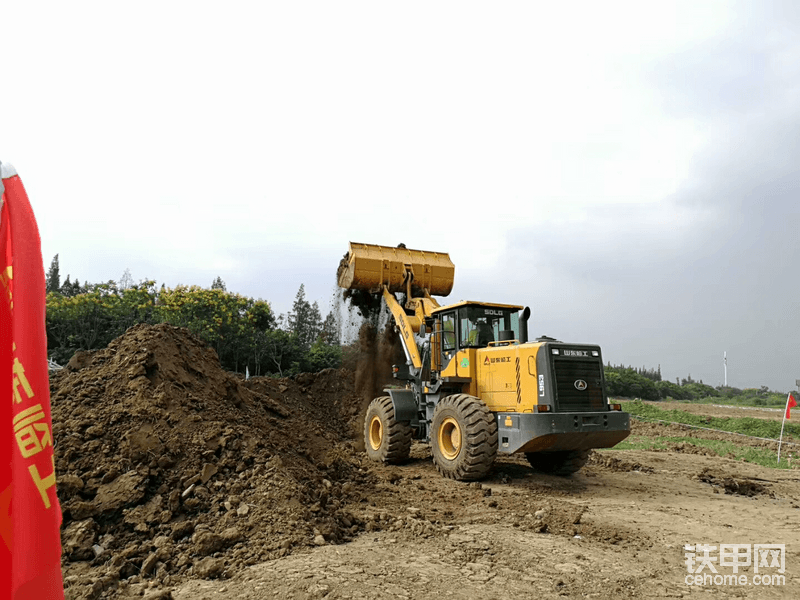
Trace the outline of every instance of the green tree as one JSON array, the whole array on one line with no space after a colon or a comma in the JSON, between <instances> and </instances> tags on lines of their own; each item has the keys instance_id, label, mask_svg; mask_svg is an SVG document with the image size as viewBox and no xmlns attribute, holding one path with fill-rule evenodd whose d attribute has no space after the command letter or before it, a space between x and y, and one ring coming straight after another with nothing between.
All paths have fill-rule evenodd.
<instances>
[{"instance_id":1,"label":"green tree","mask_svg":"<svg viewBox=\"0 0 800 600\"><path fill-rule=\"evenodd\" d=\"M260 299L254 301L248 313L248 318L252 326L259 331L267 331L276 328L276 318L268 302Z\"/></svg>"},{"instance_id":2,"label":"green tree","mask_svg":"<svg viewBox=\"0 0 800 600\"><path fill-rule=\"evenodd\" d=\"M269 304L262 300L256 300L218 289L204 289L197 286L178 286L173 289L162 288L159 294L159 303L157 317L160 321L187 328L195 335L209 344L216 350L222 365L231 370L242 371L253 358L253 345L256 339L254 331L266 332L274 322Z\"/></svg>"},{"instance_id":3,"label":"green tree","mask_svg":"<svg viewBox=\"0 0 800 600\"><path fill-rule=\"evenodd\" d=\"M615 371L622 373L630 371L637 375L641 376L656 382L661 381L662 377L661 378L660 364L657 369L650 369L644 366L635 369L629 366L627 367L621 364L619 365L611 365L609 362L605 370L611 371Z\"/></svg>"},{"instance_id":4,"label":"green tree","mask_svg":"<svg viewBox=\"0 0 800 600\"><path fill-rule=\"evenodd\" d=\"M296 296L292 309L288 315L288 330L296 336L301 349L305 352L309 350L320 334L322 330L322 321L318 305L316 300L312 305L306 300L304 286L302 283Z\"/></svg>"},{"instance_id":5,"label":"green tree","mask_svg":"<svg viewBox=\"0 0 800 600\"><path fill-rule=\"evenodd\" d=\"M113 281L91 286L91 290L74 294L50 293L47 297L47 308L46 323L49 349L52 357L59 361L68 360L73 352L80 349L90 350L104 347L131 326L143 322L152 322L155 303L155 281L145 281L126 290L120 290ZM75 284L70 284L71 291Z\"/></svg>"},{"instance_id":6,"label":"green tree","mask_svg":"<svg viewBox=\"0 0 800 600\"><path fill-rule=\"evenodd\" d=\"M70 276L69 273L61 286L59 290L62 295L71 297L79 294L88 292L88 285L84 286L81 286L78 279L73 282L70 281Z\"/></svg>"},{"instance_id":7,"label":"green tree","mask_svg":"<svg viewBox=\"0 0 800 600\"><path fill-rule=\"evenodd\" d=\"M329 344L320 337L312 346L306 354L303 364L304 371L311 372L318 372L324 369L331 368L337 368L341 366L342 358L342 346Z\"/></svg>"},{"instance_id":8,"label":"green tree","mask_svg":"<svg viewBox=\"0 0 800 600\"><path fill-rule=\"evenodd\" d=\"M250 349L250 355L248 359L248 366L252 364L251 374L257 377L270 371L269 366L269 359L267 354L269 349L269 332L262 330L254 330L252 333Z\"/></svg>"},{"instance_id":9,"label":"green tree","mask_svg":"<svg viewBox=\"0 0 800 600\"><path fill-rule=\"evenodd\" d=\"M189 329L194 335L205 341L215 349L222 364L234 368L239 365L226 365L229 355L235 355L234 363L237 363L240 350L236 337L240 335L243 324L241 320L247 309L247 299L219 290L204 289L197 286L177 286L176 288L163 290L159 296L159 307L158 314L161 321Z\"/></svg>"},{"instance_id":10,"label":"green tree","mask_svg":"<svg viewBox=\"0 0 800 600\"><path fill-rule=\"evenodd\" d=\"M156 303L157 297L156 284L155 280L144 280L137 283L131 283L129 287L118 289L117 294L120 299L114 321L115 337L131 327L140 323L146 323L153 324L157 322L156 311Z\"/></svg>"},{"instance_id":11,"label":"green tree","mask_svg":"<svg viewBox=\"0 0 800 600\"><path fill-rule=\"evenodd\" d=\"M659 393L656 387L656 383L650 378L636 372L638 370L628 367L606 367L605 372L605 377L608 394L613 397L618 397L639 398L647 400L659 400Z\"/></svg>"},{"instance_id":12,"label":"green tree","mask_svg":"<svg viewBox=\"0 0 800 600\"><path fill-rule=\"evenodd\" d=\"M278 374L282 377L300 372L300 364L303 354L296 335L281 329L265 332L263 339L263 349L267 370Z\"/></svg>"},{"instance_id":13,"label":"green tree","mask_svg":"<svg viewBox=\"0 0 800 600\"><path fill-rule=\"evenodd\" d=\"M743 390L734 387L728 386L718 386L717 389L719 391L720 395L726 398L732 398L743 395Z\"/></svg>"},{"instance_id":14,"label":"green tree","mask_svg":"<svg viewBox=\"0 0 800 600\"><path fill-rule=\"evenodd\" d=\"M309 313L309 330L308 334L309 336L308 340L313 344L318 338L322 332L323 321L321 315L320 309L317 301L314 301L311 305Z\"/></svg>"},{"instance_id":15,"label":"green tree","mask_svg":"<svg viewBox=\"0 0 800 600\"><path fill-rule=\"evenodd\" d=\"M268 333L274 329L276 322L275 317L268 303L261 299L257 299L252 305L247 313L248 331L247 364L252 366L251 373L257 376L269 371L266 359Z\"/></svg>"},{"instance_id":16,"label":"green tree","mask_svg":"<svg viewBox=\"0 0 800 600\"><path fill-rule=\"evenodd\" d=\"M213 290L217 290L226 291L226 287L224 282L219 275L214 280L211 285L211 289Z\"/></svg>"},{"instance_id":17,"label":"green tree","mask_svg":"<svg viewBox=\"0 0 800 600\"><path fill-rule=\"evenodd\" d=\"M333 312L329 312L322 324L322 327L320 337L325 343L333 345L338 345L341 343L340 336L340 330L338 321Z\"/></svg>"},{"instance_id":18,"label":"green tree","mask_svg":"<svg viewBox=\"0 0 800 600\"><path fill-rule=\"evenodd\" d=\"M52 293L59 292L61 287L59 268L59 256L57 253L52 260L51 264L46 276L46 293Z\"/></svg>"},{"instance_id":19,"label":"green tree","mask_svg":"<svg viewBox=\"0 0 800 600\"><path fill-rule=\"evenodd\" d=\"M677 400L690 399L691 395L689 391L675 383L665 380L663 381L656 382L655 386L661 399L666 399L671 398Z\"/></svg>"},{"instance_id":20,"label":"green tree","mask_svg":"<svg viewBox=\"0 0 800 600\"><path fill-rule=\"evenodd\" d=\"M719 391L712 387L701 382L694 382L682 386L690 395L690 399L698 400L709 397L719 397L720 395Z\"/></svg>"},{"instance_id":21,"label":"green tree","mask_svg":"<svg viewBox=\"0 0 800 600\"><path fill-rule=\"evenodd\" d=\"M615 371L605 371L605 377L606 391L609 396L614 397L620 397L624 396L624 390L621 383L621 375Z\"/></svg>"}]
</instances>

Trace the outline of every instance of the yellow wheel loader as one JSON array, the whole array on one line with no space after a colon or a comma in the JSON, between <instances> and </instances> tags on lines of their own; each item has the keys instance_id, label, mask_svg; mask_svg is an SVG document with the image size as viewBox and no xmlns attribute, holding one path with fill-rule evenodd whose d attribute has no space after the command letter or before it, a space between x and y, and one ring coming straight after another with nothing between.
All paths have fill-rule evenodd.
<instances>
[{"instance_id":1,"label":"yellow wheel loader","mask_svg":"<svg viewBox=\"0 0 800 600\"><path fill-rule=\"evenodd\" d=\"M393 366L394 378L405 383L405 387L390 388L368 406L364 423L365 448L371 460L397 464L408 458L413 438L430 442L434 461L442 476L460 480L479 480L488 474L498 453L524 453L534 470L563 475L574 473L586 463L590 449L612 447L630 435L630 416L617 404L609 404L605 388L602 355L598 345L565 343L547 336L528 341L529 308L523 306L464 301L442 307L432 296L447 296L452 290L455 268L448 254L351 242L336 274L340 288L381 294L394 318L406 357L406 364ZM402 306L395 296L404 294Z\"/></svg>"}]
</instances>

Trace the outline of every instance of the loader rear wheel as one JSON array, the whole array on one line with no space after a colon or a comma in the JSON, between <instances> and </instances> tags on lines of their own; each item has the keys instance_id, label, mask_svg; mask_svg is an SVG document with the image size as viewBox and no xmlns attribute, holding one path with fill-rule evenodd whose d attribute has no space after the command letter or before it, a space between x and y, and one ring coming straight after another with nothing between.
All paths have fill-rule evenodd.
<instances>
[{"instance_id":1,"label":"loader rear wheel","mask_svg":"<svg viewBox=\"0 0 800 600\"><path fill-rule=\"evenodd\" d=\"M389 396L375 398L370 404L365 415L364 432L365 450L370 459L385 463L398 463L407 459L410 453L412 430L408 422L398 422L395 417L394 404Z\"/></svg>"},{"instance_id":2,"label":"loader rear wheel","mask_svg":"<svg viewBox=\"0 0 800 600\"><path fill-rule=\"evenodd\" d=\"M527 459L531 466L536 470L545 473L563 476L568 476L580 470L587 462L590 454L590 450L575 450L573 451L543 452L525 453Z\"/></svg>"},{"instance_id":3,"label":"loader rear wheel","mask_svg":"<svg viewBox=\"0 0 800 600\"><path fill-rule=\"evenodd\" d=\"M492 414L481 400L470 395L458 394L443 398L437 405L433 415L431 439L433 459L439 472L445 477L464 481L481 479L488 474L496 457L498 446L497 424Z\"/></svg>"}]
</instances>

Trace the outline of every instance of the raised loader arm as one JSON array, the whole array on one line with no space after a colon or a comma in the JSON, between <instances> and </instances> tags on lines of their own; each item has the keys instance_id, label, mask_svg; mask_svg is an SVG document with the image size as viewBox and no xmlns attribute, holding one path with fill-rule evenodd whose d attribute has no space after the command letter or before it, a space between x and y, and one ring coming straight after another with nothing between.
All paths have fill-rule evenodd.
<instances>
[{"instance_id":1,"label":"raised loader arm","mask_svg":"<svg viewBox=\"0 0 800 600\"><path fill-rule=\"evenodd\" d=\"M410 319L388 288L384 285L383 290L383 296L384 300L391 311L400 331L402 344L408 361L411 367L418 370L422 368L422 362L418 347L414 335L414 331Z\"/></svg>"}]
</instances>

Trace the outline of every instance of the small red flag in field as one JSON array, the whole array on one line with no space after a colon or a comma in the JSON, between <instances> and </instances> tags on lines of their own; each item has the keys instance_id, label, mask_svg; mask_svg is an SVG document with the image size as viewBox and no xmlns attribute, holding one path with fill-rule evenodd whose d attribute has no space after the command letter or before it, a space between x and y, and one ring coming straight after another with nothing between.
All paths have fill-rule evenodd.
<instances>
[{"instance_id":1,"label":"small red flag in field","mask_svg":"<svg viewBox=\"0 0 800 600\"><path fill-rule=\"evenodd\" d=\"M797 403L793 395L790 394L788 399L787 404L785 415L785 419L790 419L790 411L792 407L796 407Z\"/></svg>"},{"instance_id":2,"label":"small red flag in field","mask_svg":"<svg viewBox=\"0 0 800 600\"><path fill-rule=\"evenodd\" d=\"M56 494L45 325L45 279L38 228L22 182L10 165L0 163L0 386L7 391L0 395L0 598L15 600L64 599L64 593L60 564L61 550L60 538L61 510Z\"/></svg>"}]
</instances>

